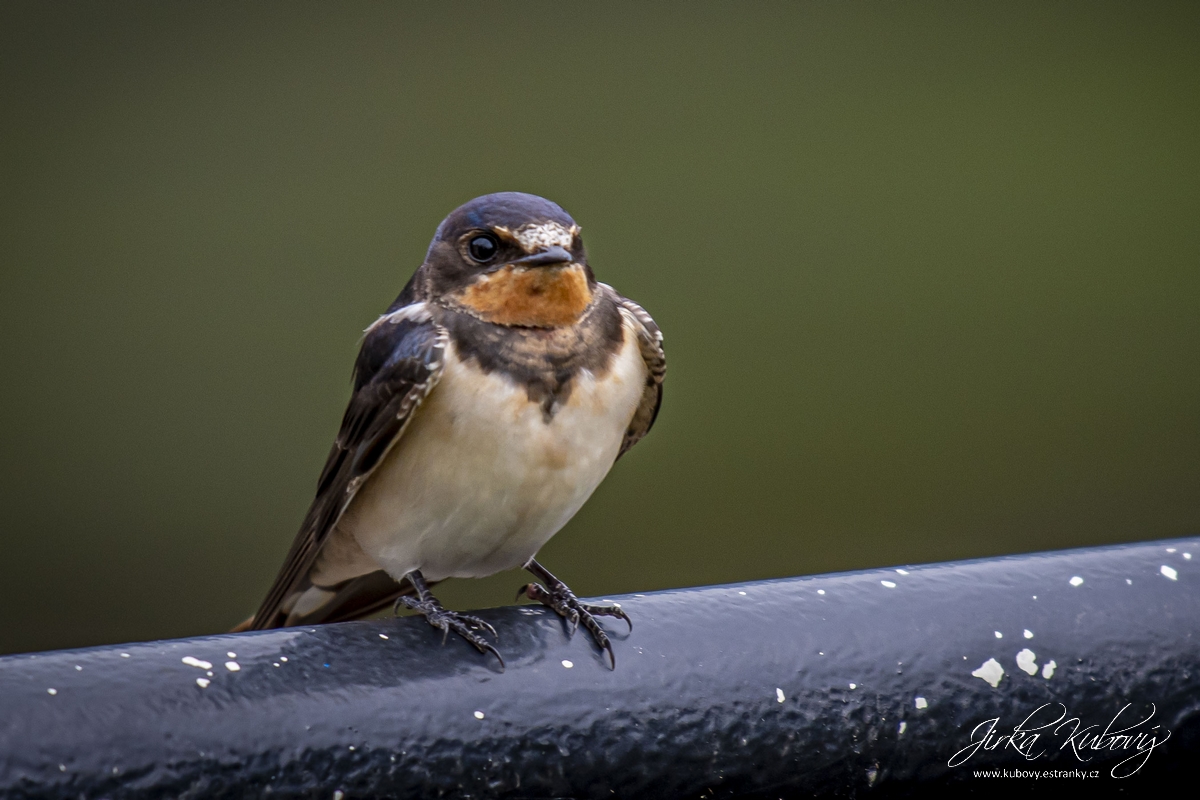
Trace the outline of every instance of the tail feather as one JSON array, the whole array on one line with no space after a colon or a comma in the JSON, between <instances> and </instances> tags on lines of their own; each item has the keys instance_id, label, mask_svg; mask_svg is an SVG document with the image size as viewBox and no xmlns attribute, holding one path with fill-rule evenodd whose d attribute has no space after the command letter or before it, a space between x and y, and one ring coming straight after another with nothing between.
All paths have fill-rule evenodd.
<instances>
[{"instance_id":1,"label":"tail feather","mask_svg":"<svg viewBox=\"0 0 1200 800\"><path fill-rule=\"evenodd\" d=\"M303 591L294 593L284 605L288 611L281 611L267 624L259 627L263 629L327 623L360 619L382 610L393 604L399 597L415 595L415 588L406 581L402 583L396 581L383 570L376 571L354 578L326 591L311 585ZM298 614L294 609L301 604L296 602L306 591L319 591L323 596L314 607L305 609ZM255 629L253 616L233 628L231 632L241 632Z\"/></svg>"}]
</instances>

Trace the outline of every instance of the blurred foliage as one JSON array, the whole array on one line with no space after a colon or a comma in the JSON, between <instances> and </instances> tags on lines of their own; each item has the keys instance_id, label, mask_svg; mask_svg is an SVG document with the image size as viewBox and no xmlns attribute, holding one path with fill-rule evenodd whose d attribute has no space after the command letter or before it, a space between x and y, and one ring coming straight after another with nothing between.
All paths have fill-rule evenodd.
<instances>
[{"instance_id":1,"label":"blurred foliage","mask_svg":"<svg viewBox=\"0 0 1200 800\"><path fill-rule=\"evenodd\" d=\"M5 3L0 17L0 652L223 631L254 609L276 571L306 507L344 405L359 335L408 280L441 217L473 195L512 188L559 201L582 225L596 275L649 308L666 333L669 369L664 408L654 433L621 462L579 516L543 550L544 562L582 594L601 594L1181 535L1200 529L1200 5L771 3L722 5ZM441 597L458 608L508 603L524 575L443 584Z\"/></svg>"}]
</instances>

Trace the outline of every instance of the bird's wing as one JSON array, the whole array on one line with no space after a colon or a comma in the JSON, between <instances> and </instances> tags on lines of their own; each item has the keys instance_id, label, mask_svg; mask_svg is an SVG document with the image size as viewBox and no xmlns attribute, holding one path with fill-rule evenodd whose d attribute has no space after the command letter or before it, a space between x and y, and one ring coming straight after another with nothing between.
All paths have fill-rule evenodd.
<instances>
[{"instance_id":1,"label":"bird's wing","mask_svg":"<svg viewBox=\"0 0 1200 800\"><path fill-rule=\"evenodd\" d=\"M610 286L623 317L629 322L636 333L641 354L647 366L647 378L641 399L623 439L618 459L649 432L655 421L661 404L666 365L665 355L662 347L663 335L652 318L640 305L619 295Z\"/></svg>"},{"instance_id":2,"label":"bird's wing","mask_svg":"<svg viewBox=\"0 0 1200 800\"><path fill-rule=\"evenodd\" d=\"M322 546L361 486L404 432L416 409L434 388L442 374L447 337L445 329L434 323L423 303L417 302L400 307L379 319L367 330L355 367L353 392L338 434L318 482L317 493L276 580L249 627L259 629L282 626L287 617L283 602L298 590L307 587L307 576ZM360 598L339 619L366 613L379 605L378 591L371 591L370 597ZM400 587L392 582L392 596L400 593Z\"/></svg>"}]
</instances>

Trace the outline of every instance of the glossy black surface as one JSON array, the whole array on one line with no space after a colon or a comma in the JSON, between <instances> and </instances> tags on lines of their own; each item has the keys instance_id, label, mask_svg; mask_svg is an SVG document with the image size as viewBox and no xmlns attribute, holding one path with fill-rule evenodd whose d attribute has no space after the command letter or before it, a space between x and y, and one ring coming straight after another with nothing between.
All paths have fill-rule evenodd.
<instances>
[{"instance_id":1,"label":"glossy black surface","mask_svg":"<svg viewBox=\"0 0 1200 800\"><path fill-rule=\"evenodd\" d=\"M420 619L373 621L0 658L0 795L7 797L244 797L277 796L346 797L790 797L817 794L917 795L952 784L955 792L1048 790L1032 781L971 778L977 768L1100 770L1087 789L1090 797L1162 784L1185 771L1200 739L1200 540L1182 540L885 570L615 597L634 619L634 630L604 621L616 644L615 672L585 634L568 639L560 621L543 608L517 607L479 612L500 631L507 671L453 636L446 643ZM948 768L978 723L997 716L1009 730L1043 703L1063 703L1074 717L1103 728L1127 702L1141 717L1153 702L1155 718L1139 729L1166 739L1133 777L1116 781L1109 773L1126 755L1094 751L1086 764L1047 733L1048 754L1032 762L1004 747ZM1005 671L996 688L971 673L993 657ZM1023 648L1034 652L1037 672L1028 675L1014 660ZM213 675L181 661L186 657L211 663Z\"/></svg>"}]
</instances>

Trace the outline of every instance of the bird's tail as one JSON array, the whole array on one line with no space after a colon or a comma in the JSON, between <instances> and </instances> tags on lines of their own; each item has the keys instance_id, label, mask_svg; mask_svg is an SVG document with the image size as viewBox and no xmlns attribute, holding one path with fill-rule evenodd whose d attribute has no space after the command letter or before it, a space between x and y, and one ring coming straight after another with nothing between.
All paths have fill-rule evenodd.
<instances>
[{"instance_id":1,"label":"bird's tail","mask_svg":"<svg viewBox=\"0 0 1200 800\"><path fill-rule=\"evenodd\" d=\"M381 569L344 582L328 589L311 585L295 593L286 604L288 611L281 611L268 624L260 625L261 629L297 626L361 619L391 606L399 597L415 594L415 588L408 582L399 583ZM251 616L229 631L235 633L253 630L255 617ZM436 582L427 584L433 586Z\"/></svg>"}]
</instances>

